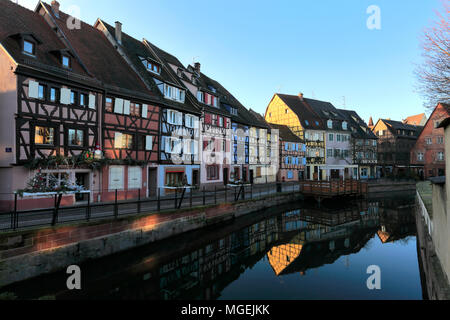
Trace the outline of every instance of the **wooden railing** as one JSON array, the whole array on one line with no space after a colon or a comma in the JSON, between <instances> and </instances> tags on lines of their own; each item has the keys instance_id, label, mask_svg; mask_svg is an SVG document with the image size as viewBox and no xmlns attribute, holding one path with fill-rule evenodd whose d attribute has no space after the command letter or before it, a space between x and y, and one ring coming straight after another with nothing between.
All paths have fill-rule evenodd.
<instances>
[{"instance_id":1,"label":"wooden railing","mask_svg":"<svg viewBox=\"0 0 450 320\"><path fill-rule=\"evenodd\" d=\"M330 181L301 181L302 193L306 195L310 195L325 196L331 197L343 195L362 195L368 192L368 183L356 180L334 180Z\"/></svg>"}]
</instances>

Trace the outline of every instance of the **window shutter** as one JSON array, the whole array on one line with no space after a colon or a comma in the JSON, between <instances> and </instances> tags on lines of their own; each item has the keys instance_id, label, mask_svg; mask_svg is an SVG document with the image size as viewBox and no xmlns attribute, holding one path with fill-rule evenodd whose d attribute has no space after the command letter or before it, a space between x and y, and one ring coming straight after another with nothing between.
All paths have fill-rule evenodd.
<instances>
[{"instance_id":1,"label":"window shutter","mask_svg":"<svg viewBox=\"0 0 450 320\"><path fill-rule=\"evenodd\" d=\"M109 189L112 190L117 190L115 189L121 190L125 187L123 185L124 183L124 177L123 172L124 174L124 168L122 167L110 167L109 182Z\"/></svg>"},{"instance_id":2,"label":"window shutter","mask_svg":"<svg viewBox=\"0 0 450 320\"><path fill-rule=\"evenodd\" d=\"M118 149L123 147L122 137L122 133L118 132L115 132L114 147L114 148Z\"/></svg>"},{"instance_id":3,"label":"window shutter","mask_svg":"<svg viewBox=\"0 0 450 320\"><path fill-rule=\"evenodd\" d=\"M142 106L142 116L143 118L147 118L148 114L148 105L144 104Z\"/></svg>"},{"instance_id":4,"label":"window shutter","mask_svg":"<svg viewBox=\"0 0 450 320\"><path fill-rule=\"evenodd\" d=\"M69 105L70 104L70 100L71 92L70 90L66 88L62 88L61 91L61 100L60 98L61 104Z\"/></svg>"},{"instance_id":5,"label":"window shutter","mask_svg":"<svg viewBox=\"0 0 450 320\"><path fill-rule=\"evenodd\" d=\"M146 136L146 150L152 150L153 148L153 143L152 138L154 137L150 136Z\"/></svg>"},{"instance_id":6,"label":"window shutter","mask_svg":"<svg viewBox=\"0 0 450 320\"><path fill-rule=\"evenodd\" d=\"M164 149L166 153L171 153L171 146L170 141L171 143L170 137L163 137L164 139L165 148Z\"/></svg>"},{"instance_id":7,"label":"window shutter","mask_svg":"<svg viewBox=\"0 0 450 320\"><path fill-rule=\"evenodd\" d=\"M28 94L29 98L38 98L38 93L39 83L34 81L29 81L29 90Z\"/></svg>"},{"instance_id":8,"label":"window shutter","mask_svg":"<svg viewBox=\"0 0 450 320\"><path fill-rule=\"evenodd\" d=\"M89 96L89 108L94 109L96 108L96 96L91 94Z\"/></svg>"},{"instance_id":9,"label":"window shutter","mask_svg":"<svg viewBox=\"0 0 450 320\"><path fill-rule=\"evenodd\" d=\"M180 154L181 153L182 145L182 141L179 139L175 139L175 152L176 154Z\"/></svg>"},{"instance_id":10,"label":"window shutter","mask_svg":"<svg viewBox=\"0 0 450 320\"><path fill-rule=\"evenodd\" d=\"M117 98L116 97L115 102L114 112L119 114L123 114L124 102L124 100L119 98Z\"/></svg>"},{"instance_id":11,"label":"window shutter","mask_svg":"<svg viewBox=\"0 0 450 320\"><path fill-rule=\"evenodd\" d=\"M191 150L190 149L191 140L187 139L184 139L183 142L183 154L192 154Z\"/></svg>"},{"instance_id":12,"label":"window shutter","mask_svg":"<svg viewBox=\"0 0 450 320\"><path fill-rule=\"evenodd\" d=\"M194 145L194 150L193 148L194 155L198 156L199 154L198 145L198 141L196 140L192 140Z\"/></svg>"},{"instance_id":13,"label":"window shutter","mask_svg":"<svg viewBox=\"0 0 450 320\"><path fill-rule=\"evenodd\" d=\"M125 100L124 103L123 110L123 114L128 115L130 114L130 102L129 100Z\"/></svg>"},{"instance_id":14,"label":"window shutter","mask_svg":"<svg viewBox=\"0 0 450 320\"><path fill-rule=\"evenodd\" d=\"M288 151L288 144L286 141L285 146L285 151Z\"/></svg>"},{"instance_id":15,"label":"window shutter","mask_svg":"<svg viewBox=\"0 0 450 320\"><path fill-rule=\"evenodd\" d=\"M205 123L207 124L211 124L211 114L205 114Z\"/></svg>"},{"instance_id":16,"label":"window shutter","mask_svg":"<svg viewBox=\"0 0 450 320\"><path fill-rule=\"evenodd\" d=\"M139 167L129 167L128 170L128 189L140 189L142 186L142 169Z\"/></svg>"}]
</instances>

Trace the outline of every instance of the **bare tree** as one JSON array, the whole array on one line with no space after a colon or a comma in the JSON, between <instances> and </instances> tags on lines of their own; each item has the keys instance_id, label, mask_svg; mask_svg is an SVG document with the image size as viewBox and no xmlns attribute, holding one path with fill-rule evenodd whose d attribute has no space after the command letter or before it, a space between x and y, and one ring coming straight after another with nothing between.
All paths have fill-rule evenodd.
<instances>
[{"instance_id":1,"label":"bare tree","mask_svg":"<svg viewBox=\"0 0 450 320\"><path fill-rule=\"evenodd\" d=\"M425 99L425 106L433 110L439 102L446 103L450 103L450 2L447 0L443 0L443 13L437 12L437 19L431 27L427 28L424 32L422 42L424 61L422 65L417 68L416 72L419 82L419 90Z\"/></svg>"}]
</instances>

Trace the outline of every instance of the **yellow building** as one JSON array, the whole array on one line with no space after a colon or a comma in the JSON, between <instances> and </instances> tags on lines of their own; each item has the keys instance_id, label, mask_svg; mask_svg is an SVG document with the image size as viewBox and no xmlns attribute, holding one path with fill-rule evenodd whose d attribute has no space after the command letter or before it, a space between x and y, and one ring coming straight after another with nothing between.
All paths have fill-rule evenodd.
<instances>
[{"instance_id":1,"label":"yellow building","mask_svg":"<svg viewBox=\"0 0 450 320\"><path fill-rule=\"evenodd\" d=\"M322 120L305 101L302 94L295 96L291 95L275 94L267 108L265 116L265 120L269 123L288 126L293 132L305 142L306 146L306 157L307 161L305 178L309 180L327 180L327 171L321 168L326 164L326 156L325 151L326 146L325 137L326 127Z\"/></svg>"}]
</instances>

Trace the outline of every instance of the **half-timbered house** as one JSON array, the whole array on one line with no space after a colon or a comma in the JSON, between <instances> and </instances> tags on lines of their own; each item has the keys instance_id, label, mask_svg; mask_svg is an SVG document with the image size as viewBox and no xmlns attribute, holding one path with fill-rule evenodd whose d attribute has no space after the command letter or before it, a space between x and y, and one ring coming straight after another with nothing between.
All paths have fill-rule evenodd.
<instances>
[{"instance_id":1,"label":"half-timbered house","mask_svg":"<svg viewBox=\"0 0 450 320\"><path fill-rule=\"evenodd\" d=\"M0 131L1 148L0 155L0 175L2 180L0 206L4 211L12 208L13 192L27 187L27 182L39 171L44 174L44 184L48 184L49 179L56 179L58 184L64 181L81 186L86 190L92 190L98 188L100 181L93 170L80 160L82 155L92 152L99 141L98 124L100 115L102 94L101 83L90 74L86 67L78 58L76 52L53 31L39 12L33 12L9 1L1 1L0 6L0 60L2 83L0 90L1 120ZM52 198L42 196L19 198L19 208L23 209L43 207L52 204ZM86 196L63 196L62 205L72 204L76 201L87 201Z\"/></svg>"},{"instance_id":2,"label":"half-timbered house","mask_svg":"<svg viewBox=\"0 0 450 320\"><path fill-rule=\"evenodd\" d=\"M279 169L277 175L277 181L282 182L288 182L304 180L305 176L306 160L305 156L306 146L301 139L292 132L287 126L283 125L269 124L273 131L277 130L279 139Z\"/></svg>"},{"instance_id":3,"label":"half-timbered house","mask_svg":"<svg viewBox=\"0 0 450 320\"><path fill-rule=\"evenodd\" d=\"M98 19L94 26L103 33L123 59L146 86L157 97L160 108L159 123L159 137L158 170L152 168L148 173L150 180L155 182L157 188L150 188L150 194L155 194L158 188L161 195L171 191L171 187L180 186L186 184L193 186L200 186L200 154L199 150L200 132L200 110L196 108L194 99L171 71L168 65L173 57L146 40L141 42L122 31L122 25L117 21L114 28L105 21Z\"/></svg>"},{"instance_id":4,"label":"half-timbered house","mask_svg":"<svg viewBox=\"0 0 450 320\"><path fill-rule=\"evenodd\" d=\"M288 126L293 132L305 142L306 146L306 157L307 161L306 170L306 180L326 180L326 172L325 168L326 163L325 150L325 126L322 120L306 102L302 93L297 96L280 94L275 94L268 106L266 110L265 117L266 121L270 123Z\"/></svg>"},{"instance_id":5,"label":"half-timbered house","mask_svg":"<svg viewBox=\"0 0 450 320\"><path fill-rule=\"evenodd\" d=\"M79 27L73 27L67 22L71 17L59 10L59 6L55 0L51 5L41 2L36 10L47 22L51 29L72 51L90 75L102 83L102 94L100 98L101 117L99 121L99 126L101 139L100 146L102 148L107 165L102 167L100 185L96 186L96 197L98 201L106 201L114 199L117 193L119 199L127 199L147 196L149 192L148 172L152 168L157 168L159 144L159 126L160 110L158 97L146 87L144 83L124 61L101 31L94 27L79 20ZM79 104L82 100L82 95L74 97L75 103Z\"/></svg>"}]
</instances>

